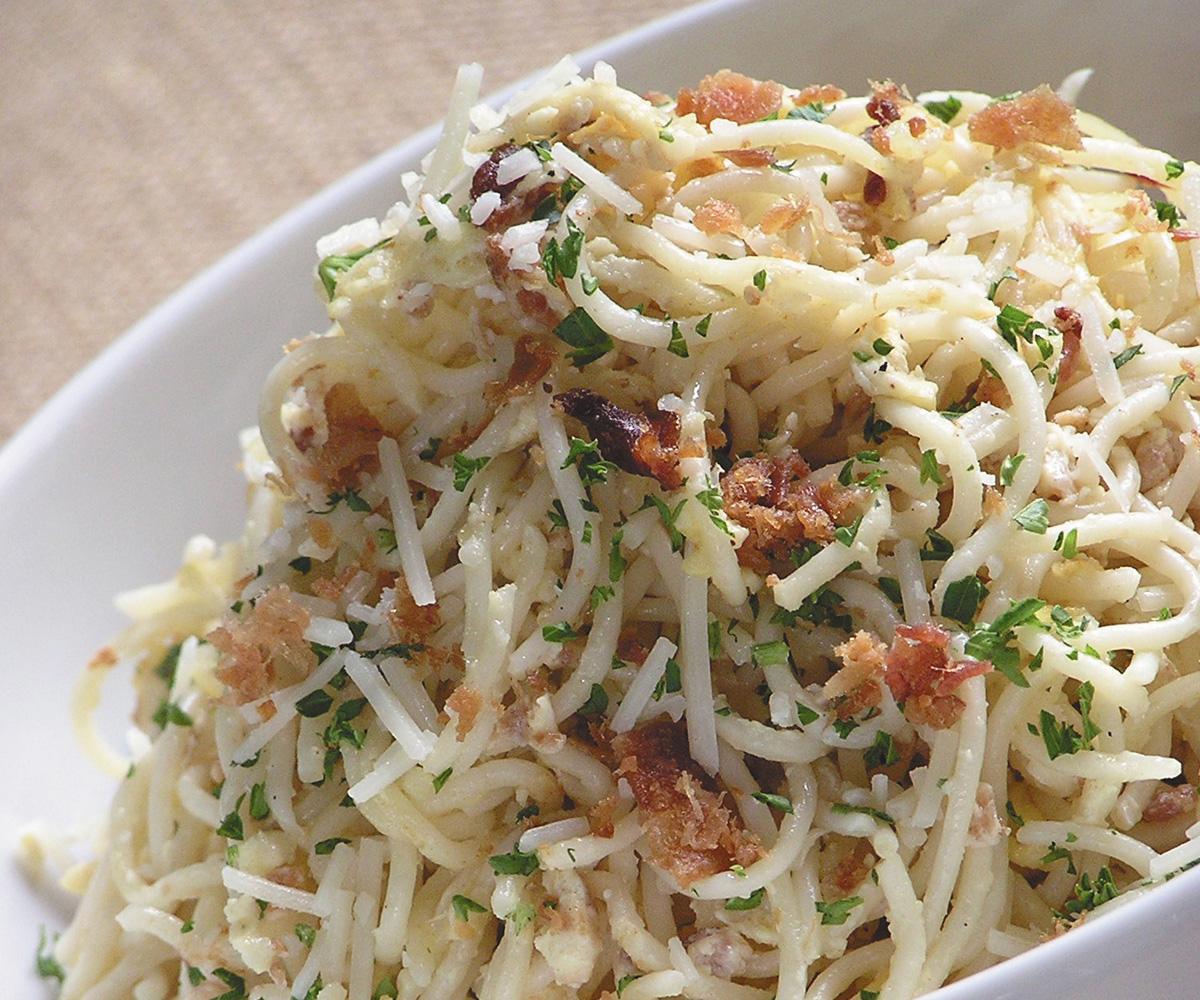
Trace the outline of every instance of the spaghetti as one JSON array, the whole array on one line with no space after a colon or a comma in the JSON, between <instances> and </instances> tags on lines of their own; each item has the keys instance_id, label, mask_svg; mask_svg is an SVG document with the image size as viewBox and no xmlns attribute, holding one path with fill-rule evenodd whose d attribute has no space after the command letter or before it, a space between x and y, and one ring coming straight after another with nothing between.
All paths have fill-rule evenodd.
<instances>
[{"instance_id":1,"label":"spaghetti","mask_svg":"<svg viewBox=\"0 0 1200 1000\"><path fill-rule=\"evenodd\" d=\"M911 97L890 82L857 99L829 86L796 90L723 71L672 98L626 92L603 63L586 79L567 61L500 111L477 105L478 67L460 72L442 140L393 210L322 239L318 275L333 329L293 344L266 383L257 430L243 438L250 516L239 544L191 543L176 580L123 598L134 624L105 660L135 659L142 746L123 779L75 922L57 944L66 998L325 1000L686 996L714 1000L914 996L1018 953L1200 860L1195 790L1200 735L1197 345L1200 172L1080 112L1047 87L994 100L968 91ZM105 671L83 679L82 706Z\"/></svg>"}]
</instances>

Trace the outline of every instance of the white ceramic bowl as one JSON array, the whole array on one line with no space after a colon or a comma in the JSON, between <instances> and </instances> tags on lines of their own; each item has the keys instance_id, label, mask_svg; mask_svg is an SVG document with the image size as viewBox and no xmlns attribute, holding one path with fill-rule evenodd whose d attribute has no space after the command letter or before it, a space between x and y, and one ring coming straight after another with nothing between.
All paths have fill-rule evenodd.
<instances>
[{"instance_id":1,"label":"white ceramic bowl","mask_svg":"<svg viewBox=\"0 0 1200 1000\"><path fill-rule=\"evenodd\" d=\"M66 387L0 453L0 637L6 684L0 726L8 750L0 782L0 850L9 855L22 825L39 820L58 827L78 824L105 807L112 785L93 771L74 744L66 714L73 679L92 652L122 625L110 599L118 591L170 576L188 537L200 531L219 539L236 535L242 515L236 434L254 419L258 388L284 342L325 325L310 282L315 238L344 222L382 212L397 198L399 173L412 167L437 137L431 129L365 166L248 242L145 319ZM957 2L794 0L717 0L621 37L579 57L585 67L599 57L611 62L627 87L671 91L723 66L796 84L831 82L860 93L871 79L893 78L913 90L958 87L1000 93L1058 80L1083 65L1097 70L1079 102L1147 142L1188 158L1200 155L1200 103L1187 94L1200 35L1194 0L1157 4L963 0ZM1054 942L941 992L942 1000L1127 997L1153 1000L1200 996L1200 872L1194 872ZM8 996L44 996L32 969L39 924L62 928L70 912L67 900L51 891L35 892L7 858L0 863L0 979ZM109 732L122 733L120 698L105 714Z\"/></svg>"}]
</instances>

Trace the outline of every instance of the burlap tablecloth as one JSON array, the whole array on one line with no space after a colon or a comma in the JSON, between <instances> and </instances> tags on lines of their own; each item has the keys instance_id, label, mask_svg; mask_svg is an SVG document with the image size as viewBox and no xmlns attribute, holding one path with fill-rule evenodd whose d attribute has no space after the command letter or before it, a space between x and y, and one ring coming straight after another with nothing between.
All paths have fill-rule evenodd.
<instances>
[{"instance_id":1,"label":"burlap tablecloth","mask_svg":"<svg viewBox=\"0 0 1200 1000\"><path fill-rule=\"evenodd\" d=\"M136 320L231 248L327 184L442 115L456 67L467 60L483 63L488 92L623 30L686 6L689 0L293 0L94 0L14 0L0 7L0 440L6 440L58 387Z\"/></svg>"}]
</instances>

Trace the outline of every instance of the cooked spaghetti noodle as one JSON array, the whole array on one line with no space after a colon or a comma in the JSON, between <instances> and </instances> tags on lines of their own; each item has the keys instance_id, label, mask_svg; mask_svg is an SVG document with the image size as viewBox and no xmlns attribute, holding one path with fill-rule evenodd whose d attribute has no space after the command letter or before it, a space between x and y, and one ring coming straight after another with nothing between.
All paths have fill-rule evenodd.
<instances>
[{"instance_id":1,"label":"cooked spaghetti noodle","mask_svg":"<svg viewBox=\"0 0 1200 1000\"><path fill-rule=\"evenodd\" d=\"M422 998L908 998L1017 954L1195 863L1200 634L1198 332L1200 170L1135 143L1045 87L996 99L965 91L911 97L891 83L855 99L830 86L795 90L722 71L674 98L623 91L603 64L586 80L567 62L499 112L477 105L478 67L460 72L442 139L393 210L322 239L318 275L333 329L291 345L263 392L258 432L244 437L250 516L239 544L191 543L178 578L123 599L134 624L100 663L135 659L142 739L123 779L76 920L57 945L66 998ZM81 717L104 671L83 679Z\"/></svg>"}]
</instances>

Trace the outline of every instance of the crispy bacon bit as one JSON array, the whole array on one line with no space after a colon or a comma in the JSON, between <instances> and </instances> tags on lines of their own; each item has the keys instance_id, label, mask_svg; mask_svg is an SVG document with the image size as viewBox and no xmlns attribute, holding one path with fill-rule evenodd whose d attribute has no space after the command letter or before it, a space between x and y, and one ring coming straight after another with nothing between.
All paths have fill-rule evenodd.
<instances>
[{"instance_id":1,"label":"crispy bacon bit","mask_svg":"<svg viewBox=\"0 0 1200 1000\"><path fill-rule=\"evenodd\" d=\"M899 87L893 81L872 84L873 95L868 101L865 108L868 115L879 124L885 126L900 119L902 105L907 102Z\"/></svg>"},{"instance_id":2,"label":"crispy bacon bit","mask_svg":"<svg viewBox=\"0 0 1200 1000\"><path fill-rule=\"evenodd\" d=\"M769 166L777 160L772 150L762 148L747 148L743 149L734 149L723 151L723 155L727 157L734 165L741 167L758 167Z\"/></svg>"},{"instance_id":3,"label":"crispy bacon bit","mask_svg":"<svg viewBox=\"0 0 1200 1000\"><path fill-rule=\"evenodd\" d=\"M526 334L519 338L515 346L514 360L503 382L489 382L485 388L485 395L488 401L494 404L526 394L547 374L556 355L554 348L545 340Z\"/></svg>"},{"instance_id":4,"label":"crispy bacon bit","mask_svg":"<svg viewBox=\"0 0 1200 1000\"><path fill-rule=\"evenodd\" d=\"M723 200L710 198L696 210L693 221L697 228L708 235L712 235L723 232L736 234L741 231L743 224L741 212L736 205Z\"/></svg>"},{"instance_id":5,"label":"crispy bacon bit","mask_svg":"<svg viewBox=\"0 0 1200 1000\"><path fill-rule=\"evenodd\" d=\"M865 204L872 206L878 206L886 200L887 194L887 185L884 178L873 172L868 171L863 190L863 200Z\"/></svg>"},{"instance_id":6,"label":"crispy bacon bit","mask_svg":"<svg viewBox=\"0 0 1200 1000\"><path fill-rule=\"evenodd\" d=\"M643 643L634 631L623 631L619 637L617 647L617 655L622 661L640 666L645 661L650 649Z\"/></svg>"},{"instance_id":7,"label":"crispy bacon bit","mask_svg":"<svg viewBox=\"0 0 1200 1000\"><path fill-rule=\"evenodd\" d=\"M676 414L658 409L641 415L625 410L591 390L576 388L554 396L554 404L561 411L583 423L597 444L604 459L633 474L654 477L667 489L675 489L682 483L679 467L679 419Z\"/></svg>"},{"instance_id":8,"label":"crispy bacon bit","mask_svg":"<svg viewBox=\"0 0 1200 1000\"><path fill-rule=\"evenodd\" d=\"M629 782L640 811L640 821L650 852L651 862L672 875L684 889L700 878L729 869L733 864L750 865L764 853L756 839L744 829L737 814L722 804L723 794L717 791L708 775L695 764L689 753L685 727L661 716L612 739L612 748L620 763L615 773Z\"/></svg>"},{"instance_id":9,"label":"crispy bacon bit","mask_svg":"<svg viewBox=\"0 0 1200 1000\"><path fill-rule=\"evenodd\" d=\"M462 742L473 727L478 716L484 705L484 701L481 691L473 685L462 684L456 688L446 700L445 707L453 711L457 717L455 734L457 742Z\"/></svg>"},{"instance_id":10,"label":"crispy bacon bit","mask_svg":"<svg viewBox=\"0 0 1200 1000\"><path fill-rule=\"evenodd\" d=\"M798 203L790 198L774 205L765 212L759 224L760 231L769 235L785 231L793 227L807 215L809 210L807 205Z\"/></svg>"},{"instance_id":11,"label":"crispy bacon bit","mask_svg":"<svg viewBox=\"0 0 1200 1000\"><path fill-rule=\"evenodd\" d=\"M1038 143L1070 150L1082 149L1082 136L1074 120L1074 108L1060 98L1045 83L1034 90L1023 93L1013 99L997 101L972 114L968 121L969 136L973 141L990 144L997 149L1013 149L1027 143Z\"/></svg>"},{"instance_id":12,"label":"crispy bacon bit","mask_svg":"<svg viewBox=\"0 0 1200 1000\"><path fill-rule=\"evenodd\" d=\"M831 480L818 484L809 479L809 467L797 453L776 457L752 456L739 459L720 480L725 514L750 531L738 552L740 562L757 572L769 572L771 558L785 560L798 543L806 540L832 542L834 529L858 499L857 491L843 488Z\"/></svg>"},{"instance_id":13,"label":"crispy bacon bit","mask_svg":"<svg viewBox=\"0 0 1200 1000\"><path fill-rule=\"evenodd\" d=\"M324 397L324 414L328 431L322 444L314 447L310 441L303 445L296 443L306 454L320 480L336 490L352 488L363 474L378 472L378 443L384 433L382 426L362 402L354 386L347 383L337 383L330 388Z\"/></svg>"},{"instance_id":14,"label":"crispy bacon bit","mask_svg":"<svg viewBox=\"0 0 1200 1000\"><path fill-rule=\"evenodd\" d=\"M206 638L222 654L216 675L230 690L236 702L242 704L261 698L273 688L277 676L288 682L307 675L316 665L316 656L303 634L311 619L308 610L292 599L289 587L279 586L268 590L255 601L248 614L236 621L217 627Z\"/></svg>"},{"instance_id":15,"label":"crispy bacon bit","mask_svg":"<svg viewBox=\"0 0 1200 1000\"><path fill-rule=\"evenodd\" d=\"M1197 799L1196 789L1190 783L1177 786L1163 785L1155 793L1143 811L1142 817L1146 822L1161 823L1195 811Z\"/></svg>"},{"instance_id":16,"label":"crispy bacon bit","mask_svg":"<svg viewBox=\"0 0 1200 1000\"><path fill-rule=\"evenodd\" d=\"M519 191L520 179L501 184L497 180L499 163L522 148L510 142L495 148L489 157L475 170L469 194L469 200L472 205L485 193L493 191L500 195L501 201L482 224L482 228L491 233L498 233L518 223L528 221L537 205L555 190L554 184L544 183Z\"/></svg>"},{"instance_id":17,"label":"crispy bacon bit","mask_svg":"<svg viewBox=\"0 0 1200 1000\"><path fill-rule=\"evenodd\" d=\"M598 837L611 838L615 830L615 815L620 802L619 796L614 793L597 802L588 812L587 816L591 832Z\"/></svg>"},{"instance_id":18,"label":"crispy bacon bit","mask_svg":"<svg viewBox=\"0 0 1200 1000\"><path fill-rule=\"evenodd\" d=\"M717 74L704 77L696 89L681 89L676 100L676 113L681 116L693 112L700 124L707 126L715 119L721 118L745 125L776 113L780 108L784 91L781 85L772 81L761 81L727 70L721 70Z\"/></svg>"},{"instance_id":19,"label":"crispy bacon bit","mask_svg":"<svg viewBox=\"0 0 1200 1000\"><path fill-rule=\"evenodd\" d=\"M926 723L937 729L946 729L953 725L961 715L965 704L953 692L963 681L993 669L990 661L962 660L950 661L947 652L950 636L943 628L931 623L922 623L917 625L902 624L897 626L895 638L885 660L885 679L895 700L904 705L904 711L909 720L918 724Z\"/></svg>"},{"instance_id":20,"label":"crispy bacon bit","mask_svg":"<svg viewBox=\"0 0 1200 1000\"><path fill-rule=\"evenodd\" d=\"M830 894L838 898L843 898L851 894L869 876L876 857L871 850L867 841L856 838L843 840L839 839L837 846L846 846L846 851L829 871L822 871L821 878L822 887L832 890ZM820 860L825 861L824 854Z\"/></svg>"},{"instance_id":21,"label":"crispy bacon bit","mask_svg":"<svg viewBox=\"0 0 1200 1000\"><path fill-rule=\"evenodd\" d=\"M845 99L847 93L837 86L827 84L806 86L796 96L794 103L797 107L815 103L833 104Z\"/></svg>"},{"instance_id":22,"label":"crispy bacon bit","mask_svg":"<svg viewBox=\"0 0 1200 1000\"><path fill-rule=\"evenodd\" d=\"M911 135L915 138L920 138L925 132L927 128L927 123L925 119L918 116L911 117L907 123Z\"/></svg>"},{"instance_id":23,"label":"crispy bacon bit","mask_svg":"<svg viewBox=\"0 0 1200 1000\"><path fill-rule=\"evenodd\" d=\"M1054 312L1054 327L1063 335L1063 346L1058 369L1058 385L1064 385L1070 378L1074 371L1081 344L1082 330L1082 319L1079 313L1067 306L1058 306Z\"/></svg>"},{"instance_id":24,"label":"crispy bacon bit","mask_svg":"<svg viewBox=\"0 0 1200 1000\"><path fill-rule=\"evenodd\" d=\"M823 693L834 706L839 719L845 720L865 709L879 704L882 698L881 684L884 679L885 659L888 649L879 639L865 631L860 631L833 651L843 662L843 666L824 684Z\"/></svg>"},{"instance_id":25,"label":"crispy bacon bit","mask_svg":"<svg viewBox=\"0 0 1200 1000\"><path fill-rule=\"evenodd\" d=\"M393 585L393 595L387 610L387 619L397 642L407 644L420 644L426 642L429 636L440 624L440 611L438 603L422 606L416 605L406 584L402 577L397 576Z\"/></svg>"}]
</instances>

